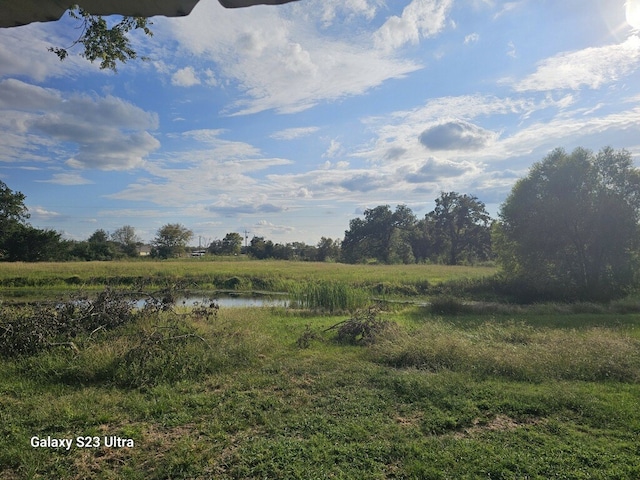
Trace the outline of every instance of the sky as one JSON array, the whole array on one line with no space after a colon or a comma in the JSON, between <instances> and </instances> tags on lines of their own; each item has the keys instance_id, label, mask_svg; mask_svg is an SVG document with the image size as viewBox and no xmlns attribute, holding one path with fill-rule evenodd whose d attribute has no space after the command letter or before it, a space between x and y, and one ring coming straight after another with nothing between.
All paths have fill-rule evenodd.
<instances>
[{"instance_id":1,"label":"sky","mask_svg":"<svg viewBox=\"0 0 640 480\"><path fill-rule=\"evenodd\" d=\"M232 231L275 241L317 243L321 237L342 238L350 220L379 205L408 205L419 219L432 210L441 191L475 195L494 218L515 182L554 148L627 149L640 164L640 0L302 0L285 5L226 10L214 0L200 0L189 16L178 18L152 17L152 38L137 33L131 37L138 54L147 58L120 65L117 73L104 71L80 57L78 48L63 63L47 48L70 46L79 32L71 19L0 29L0 178L10 189L24 193L32 226L60 231L66 239L86 240L97 228L112 232L124 225L132 225L143 240L151 241L162 224L179 223L195 232L191 245L206 245Z\"/></svg>"}]
</instances>

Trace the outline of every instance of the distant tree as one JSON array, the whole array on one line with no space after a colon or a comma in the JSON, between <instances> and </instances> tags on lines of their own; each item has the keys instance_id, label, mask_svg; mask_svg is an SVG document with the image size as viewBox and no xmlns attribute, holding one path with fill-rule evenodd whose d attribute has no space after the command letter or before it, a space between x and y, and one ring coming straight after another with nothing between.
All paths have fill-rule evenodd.
<instances>
[{"instance_id":1,"label":"distant tree","mask_svg":"<svg viewBox=\"0 0 640 480\"><path fill-rule=\"evenodd\" d=\"M273 245L271 256L272 258L280 260L292 260L296 256L296 252L292 244L289 243L285 244L277 243Z\"/></svg>"},{"instance_id":2,"label":"distant tree","mask_svg":"<svg viewBox=\"0 0 640 480\"><path fill-rule=\"evenodd\" d=\"M226 234L222 241L222 246L224 254L229 255L238 255L241 251L243 238L239 233L235 232L231 232Z\"/></svg>"},{"instance_id":3,"label":"distant tree","mask_svg":"<svg viewBox=\"0 0 640 480\"><path fill-rule=\"evenodd\" d=\"M193 236L193 231L180 224L166 224L159 229L156 236L152 242L152 256L158 258L167 258L179 256L184 253L187 244Z\"/></svg>"},{"instance_id":4,"label":"distant tree","mask_svg":"<svg viewBox=\"0 0 640 480\"><path fill-rule=\"evenodd\" d=\"M303 242L291 242L286 245L291 249L292 253L292 259L304 261L316 261L317 257L317 250L316 246L307 244Z\"/></svg>"},{"instance_id":5,"label":"distant tree","mask_svg":"<svg viewBox=\"0 0 640 480\"><path fill-rule=\"evenodd\" d=\"M236 255L241 253L243 237L240 234L233 232L231 233L227 233L223 239L217 239L212 242L211 243L208 248L209 253L216 255Z\"/></svg>"},{"instance_id":6,"label":"distant tree","mask_svg":"<svg viewBox=\"0 0 640 480\"><path fill-rule=\"evenodd\" d=\"M360 218L352 219L341 245L342 259L348 263L357 263L372 258L384 263L411 263L415 260L409 244L409 238L412 234L416 224L416 219L412 211L406 205L398 205L393 212L388 204L365 210L364 219Z\"/></svg>"},{"instance_id":7,"label":"distant tree","mask_svg":"<svg viewBox=\"0 0 640 480\"><path fill-rule=\"evenodd\" d=\"M20 224L12 229L5 239L4 243L5 253L5 260L12 261L37 262L38 261L57 261L64 260L66 256L65 247L61 240L61 234L55 231L38 229L28 225Z\"/></svg>"},{"instance_id":8,"label":"distant tree","mask_svg":"<svg viewBox=\"0 0 640 480\"><path fill-rule=\"evenodd\" d=\"M129 225L124 225L114 231L111 235L111 241L115 243L124 256L134 257L138 256L138 244L142 241L135 232L135 228Z\"/></svg>"},{"instance_id":9,"label":"distant tree","mask_svg":"<svg viewBox=\"0 0 640 480\"><path fill-rule=\"evenodd\" d=\"M634 283L634 276L638 271L640 200L640 169L634 168L630 152L624 150L618 151L606 146L596 155L587 149L577 148L570 155L562 149L556 149L541 161L533 165L527 176L516 183L500 210L500 224L493 228L500 263L508 275L523 282L532 291L569 299L607 299L625 294Z\"/></svg>"},{"instance_id":10,"label":"distant tree","mask_svg":"<svg viewBox=\"0 0 640 480\"><path fill-rule=\"evenodd\" d=\"M340 257L340 241L325 237L321 237L321 238L317 245L317 260L322 262L327 261L337 261Z\"/></svg>"},{"instance_id":11,"label":"distant tree","mask_svg":"<svg viewBox=\"0 0 640 480\"><path fill-rule=\"evenodd\" d=\"M109 235L104 229L98 229L87 239L88 247L88 253L89 257L85 260L94 260L103 261L112 260L118 256L116 245L112 241L111 243Z\"/></svg>"},{"instance_id":12,"label":"distant tree","mask_svg":"<svg viewBox=\"0 0 640 480\"><path fill-rule=\"evenodd\" d=\"M431 224L434 237L434 251L445 254L445 262L451 265L455 265L463 261L483 260L489 258L491 245L490 240L490 215L486 212L485 205L474 196L462 195L455 192L442 193L436 201L436 208L426 216L427 224Z\"/></svg>"},{"instance_id":13,"label":"distant tree","mask_svg":"<svg viewBox=\"0 0 640 480\"><path fill-rule=\"evenodd\" d=\"M266 240L262 237L254 236L251 241L248 247L248 254L257 259L265 259L273 257L274 243L270 240Z\"/></svg>"},{"instance_id":14,"label":"distant tree","mask_svg":"<svg viewBox=\"0 0 640 480\"><path fill-rule=\"evenodd\" d=\"M54 231L37 229L26 223L29 216L28 210L24 203L26 198L24 194L11 190L4 182L0 181L0 259L10 261L38 261L63 259L65 252L61 239L61 235Z\"/></svg>"}]
</instances>

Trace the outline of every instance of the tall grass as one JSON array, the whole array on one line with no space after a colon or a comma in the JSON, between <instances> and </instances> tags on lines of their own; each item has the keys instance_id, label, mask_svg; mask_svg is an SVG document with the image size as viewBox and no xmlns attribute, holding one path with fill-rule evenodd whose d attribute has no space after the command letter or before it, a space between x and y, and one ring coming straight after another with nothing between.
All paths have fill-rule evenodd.
<instances>
[{"instance_id":1,"label":"tall grass","mask_svg":"<svg viewBox=\"0 0 640 480\"><path fill-rule=\"evenodd\" d=\"M294 287L293 298L298 307L327 311L331 313L345 311L352 311L356 309L364 307L370 300L370 294L362 289L353 287L342 282L326 281L317 281L300 284Z\"/></svg>"},{"instance_id":2,"label":"tall grass","mask_svg":"<svg viewBox=\"0 0 640 480\"><path fill-rule=\"evenodd\" d=\"M540 382L552 380L569 380L592 381L614 380L625 382L636 382L640 380L640 342L621 330L593 327L580 330L568 329L534 328L520 323L501 324L488 322L471 329L458 328L444 322L432 321L414 330L393 330L387 337L371 347L373 359L380 363L401 368L411 367L431 371L449 370L459 372L469 372L482 376L497 376L511 380Z\"/></svg>"}]
</instances>

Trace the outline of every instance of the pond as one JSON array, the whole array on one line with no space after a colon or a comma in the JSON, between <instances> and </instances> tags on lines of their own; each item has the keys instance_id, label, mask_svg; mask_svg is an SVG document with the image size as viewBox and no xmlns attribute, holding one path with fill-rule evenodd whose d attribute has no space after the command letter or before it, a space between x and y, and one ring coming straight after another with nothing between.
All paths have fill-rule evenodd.
<instances>
[{"instance_id":1,"label":"pond","mask_svg":"<svg viewBox=\"0 0 640 480\"><path fill-rule=\"evenodd\" d=\"M257 296L253 295L227 295L217 294L210 297L204 295L179 297L174 305L179 306L193 307L202 304L208 305L212 301L216 303L222 308L237 308L260 307L288 307L290 303L290 299L286 296L282 295L276 297L272 296L261 295ZM140 308L144 307L145 299L141 299L136 302L135 307Z\"/></svg>"}]
</instances>

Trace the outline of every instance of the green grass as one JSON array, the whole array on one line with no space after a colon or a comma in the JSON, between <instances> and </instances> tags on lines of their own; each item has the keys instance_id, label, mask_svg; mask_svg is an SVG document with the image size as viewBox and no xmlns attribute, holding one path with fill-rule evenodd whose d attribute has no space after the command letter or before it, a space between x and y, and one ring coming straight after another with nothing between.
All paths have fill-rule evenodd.
<instances>
[{"instance_id":1,"label":"green grass","mask_svg":"<svg viewBox=\"0 0 640 480\"><path fill-rule=\"evenodd\" d=\"M159 261L149 259L130 261L39 263L0 263L0 286L3 298L22 297L40 298L44 295L54 295L80 288L98 290L107 285L123 287L131 286L142 281L149 281L159 285L180 281L190 288L210 289L255 290L278 292L292 292L300 283L335 282L369 290L378 296L397 295L403 296L425 294L430 285L455 279L477 278L494 274L496 269L492 267L475 267L432 265L352 265L333 263L278 261L212 260L206 258Z\"/></svg>"},{"instance_id":2,"label":"green grass","mask_svg":"<svg viewBox=\"0 0 640 480\"><path fill-rule=\"evenodd\" d=\"M336 343L332 326L348 317L279 308L221 309L216 319L177 317L164 313L76 340L79 352L59 346L29 357L0 359L0 478L215 478L224 479L417 478L421 479L496 478L640 478L640 336L640 316L633 313L554 313L538 307L515 312L437 316L424 308L406 307L380 313L382 319L395 323L367 347ZM135 440L135 448L58 450L30 448L29 440L33 435L63 437L117 435ZM313 332L307 348L298 348L297 339L307 331Z\"/></svg>"}]
</instances>

